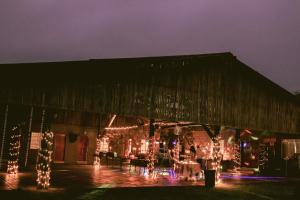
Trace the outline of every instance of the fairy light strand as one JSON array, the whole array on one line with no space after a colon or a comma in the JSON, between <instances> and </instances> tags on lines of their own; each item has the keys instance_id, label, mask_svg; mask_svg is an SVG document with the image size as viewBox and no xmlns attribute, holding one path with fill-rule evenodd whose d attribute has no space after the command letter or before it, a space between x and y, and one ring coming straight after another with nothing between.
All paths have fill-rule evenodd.
<instances>
[{"instance_id":1,"label":"fairy light strand","mask_svg":"<svg viewBox=\"0 0 300 200\"><path fill-rule=\"evenodd\" d=\"M136 125L132 126L128 126L120 127L106 127L105 130L118 131L127 130L131 129L135 129L139 127Z\"/></svg>"}]
</instances>

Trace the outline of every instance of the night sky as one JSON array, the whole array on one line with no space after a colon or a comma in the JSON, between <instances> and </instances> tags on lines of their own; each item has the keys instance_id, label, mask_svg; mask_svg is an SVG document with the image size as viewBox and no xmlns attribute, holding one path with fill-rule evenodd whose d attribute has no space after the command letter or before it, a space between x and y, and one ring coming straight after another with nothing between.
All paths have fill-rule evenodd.
<instances>
[{"instance_id":1,"label":"night sky","mask_svg":"<svg viewBox=\"0 0 300 200\"><path fill-rule=\"evenodd\" d=\"M89 59L94 58L132 57L211 53L230 51L242 61L280 85L292 92L300 89L300 0L294 0L0 0L0 63L9 63Z\"/></svg>"}]
</instances>

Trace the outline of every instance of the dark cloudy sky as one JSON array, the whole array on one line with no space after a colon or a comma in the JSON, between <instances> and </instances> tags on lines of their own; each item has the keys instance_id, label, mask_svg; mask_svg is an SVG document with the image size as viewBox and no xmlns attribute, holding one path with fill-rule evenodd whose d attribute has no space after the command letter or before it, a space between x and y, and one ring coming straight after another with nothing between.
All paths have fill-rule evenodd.
<instances>
[{"instance_id":1,"label":"dark cloudy sky","mask_svg":"<svg viewBox=\"0 0 300 200\"><path fill-rule=\"evenodd\" d=\"M0 0L0 63L49 61L115 57L160 56L165 55L210 53L217 52L230 51L241 60L283 87L291 91L300 90L300 0Z\"/></svg>"}]
</instances>

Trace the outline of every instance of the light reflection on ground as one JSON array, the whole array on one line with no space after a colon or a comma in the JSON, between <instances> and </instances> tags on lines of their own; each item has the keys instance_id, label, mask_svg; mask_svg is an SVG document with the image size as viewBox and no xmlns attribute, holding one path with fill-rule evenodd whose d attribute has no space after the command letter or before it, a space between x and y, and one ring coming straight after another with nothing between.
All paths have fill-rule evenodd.
<instances>
[{"instance_id":1,"label":"light reflection on ground","mask_svg":"<svg viewBox=\"0 0 300 200\"><path fill-rule=\"evenodd\" d=\"M96 188L134 187L148 187L171 186L204 186L204 179L196 180L185 180L181 178L171 169L156 169L152 175L149 175L148 170L143 168L131 168L123 167L123 168L107 166L102 166L99 168L95 168L90 165L55 165L51 174L51 188L46 191L53 192L60 191L68 189L85 188L89 189ZM8 190L19 189L32 191L36 191L36 176L35 172L26 172L15 175L8 175L5 173L0 173L0 190ZM278 182L284 179L283 177L252 176L239 174L223 173L221 177L222 181L215 186L218 188L231 189L236 187L236 185L257 182Z\"/></svg>"},{"instance_id":2,"label":"light reflection on ground","mask_svg":"<svg viewBox=\"0 0 300 200\"><path fill-rule=\"evenodd\" d=\"M221 178L226 179L271 179L269 180L275 179L273 180L279 179L283 179L286 177L281 177L265 176L254 176L238 175L222 175Z\"/></svg>"},{"instance_id":3,"label":"light reflection on ground","mask_svg":"<svg viewBox=\"0 0 300 200\"><path fill-rule=\"evenodd\" d=\"M17 189L21 189L27 191L36 191L45 193L52 192L60 192L65 190L64 188L60 188L51 186L51 187L46 190L38 190L36 186L23 186Z\"/></svg>"},{"instance_id":4,"label":"light reflection on ground","mask_svg":"<svg viewBox=\"0 0 300 200\"><path fill-rule=\"evenodd\" d=\"M9 190L16 189L19 187L19 176L22 176L22 174L18 173L20 174L7 174L3 175L5 176L5 183L7 183L3 186L5 186L4 188Z\"/></svg>"}]
</instances>

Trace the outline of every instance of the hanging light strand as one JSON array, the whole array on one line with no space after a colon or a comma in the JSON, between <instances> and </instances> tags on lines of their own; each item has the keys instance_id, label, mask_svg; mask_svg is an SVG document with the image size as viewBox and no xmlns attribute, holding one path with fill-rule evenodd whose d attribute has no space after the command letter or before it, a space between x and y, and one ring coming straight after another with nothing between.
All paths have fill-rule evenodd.
<instances>
[{"instance_id":1,"label":"hanging light strand","mask_svg":"<svg viewBox=\"0 0 300 200\"><path fill-rule=\"evenodd\" d=\"M129 126L119 127L106 127L105 130L107 130L110 131L108 130L115 131L120 131L124 130L135 129L139 127L136 125L133 126Z\"/></svg>"}]
</instances>

